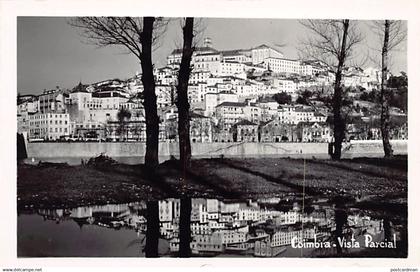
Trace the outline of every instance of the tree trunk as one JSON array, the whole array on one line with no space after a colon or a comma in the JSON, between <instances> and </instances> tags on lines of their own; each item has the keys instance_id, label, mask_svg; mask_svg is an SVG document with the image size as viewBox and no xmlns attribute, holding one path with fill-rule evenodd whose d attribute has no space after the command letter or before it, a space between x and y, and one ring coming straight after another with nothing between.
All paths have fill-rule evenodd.
<instances>
[{"instance_id":1,"label":"tree trunk","mask_svg":"<svg viewBox=\"0 0 420 272\"><path fill-rule=\"evenodd\" d=\"M344 64L346 56L346 47L347 37L349 25L349 21L347 18L343 23L343 34L340 54L338 60L339 60L336 72L335 79L334 91L333 100L334 132L334 151L332 157L335 160L339 160L341 157L342 142L343 142L345 135L345 121L342 116L341 112L342 104L342 89L341 85L342 75L342 71Z\"/></svg>"},{"instance_id":2,"label":"tree trunk","mask_svg":"<svg viewBox=\"0 0 420 272\"><path fill-rule=\"evenodd\" d=\"M17 133L17 158L18 162L20 162L27 158L27 154L26 147L25 139L22 133Z\"/></svg>"},{"instance_id":3,"label":"tree trunk","mask_svg":"<svg viewBox=\"0 0 420 272\"><path fill-rule=\"evenodd\" d=\"M157 100L155 92L155 81L153 73L152 53L153 26L155 18L153 17L143 17L143 31L141 34L141 46L142 44L141 61L142 75L141 79L144 87L144 104L146 124L146 142L145 165L152 168L156 167L158 164L159 118L157 114Z\"/></svg>"},{"instance_id":4,"label":"tree trunk","mask_svg":"<svg viewBox=\"0 0 420 272\"><path fill-rule=\"evenodd\" d=\"M190 65L193 52L192 42L193 36L194 18L188 17L183 28L183 49L182 56L178 78L177 94L178 94L177 104L178 110L178 132L179 138L180 160L182 167L184 171L190 166L191 160L190 130L190 115L189 113L190 107L188 99L188 83L191 71Z\"/></svg>"},{"instance_id":5,"label":"tree trunk","mask_svg":"<svg viewBox=\"0 0 420 272\"><path fill-rule=\"evenodd\" d=\"M158 201L147 201L147 225L146 236L145 257L158 257L158 247L160 231L159 224L159 214Z\"/></svg>"},{"instance_id":6,"label":"tree trunk","mask_svg":"<svg viewBox=\"0 0 420 272\"><path fill-rule=\"evenodd\" d=\"M393 152L392 147L390 143L390 138L389 134L390 128L389 98L390 95L387 86L388 65L389 35L390 24L389 20L385 20L384 38L384 42L382 50L382 68L381 91L381 130L384 152L386 157L393 157Z\"/></svg>"}]
</instances>

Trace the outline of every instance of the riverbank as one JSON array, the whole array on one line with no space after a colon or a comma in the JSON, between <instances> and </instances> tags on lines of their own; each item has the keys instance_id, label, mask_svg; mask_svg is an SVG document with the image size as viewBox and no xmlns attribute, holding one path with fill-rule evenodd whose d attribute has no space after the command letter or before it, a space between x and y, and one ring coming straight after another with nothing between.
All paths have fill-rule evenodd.
<instances>
[{"instance_id":1,"label":"riverbank","mask_svg":"<svg viewBox=\"0 0 420 272\"><path fill-rule=\"evenodd\" d=\"M314 159L307 160L282 158L246 159L225 159L227 158L193 160L191 170L184 174L178 170L176 161L167 161L159 165L155 173L151 173L142 165L130 165L116 163L106 167L99 167L84 165L50 164L32 165L19 163L17 175L17 199L18 209L72 207L97 204L124 203L142 200L152 200L184 196L226 199L249 199L292 196L300 196L305 189L305 196L324 196L328 198L336 196L347 197L357 201L358 205L366 205L384 209L399 209L407 205L407 156L398 156L392 159L374 158L362 158L337 161Z\"/></svg>"}]
</instances>

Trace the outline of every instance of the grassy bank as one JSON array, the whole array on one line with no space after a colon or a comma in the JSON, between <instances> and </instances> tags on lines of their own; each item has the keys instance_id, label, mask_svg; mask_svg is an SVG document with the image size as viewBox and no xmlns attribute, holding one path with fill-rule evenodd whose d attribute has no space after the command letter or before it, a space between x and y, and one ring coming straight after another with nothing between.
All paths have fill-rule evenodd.
<instances>
[{"instance_id":1,"label":"grassy bank","mask_svg":"<svg viewBox=\"0 0 420 272\"><path fill-rule=\"evenodd\" d=\"M396 207L407 204L407 156L390 159L374 159L364 158L338 161L324 160L280 159L269 158L265 159L207 159L193 160L191 170L185 173L179 171L175 161L163 162L153 174L142 165L133 165L115 164L105 167L99 167L83 165L73 166L58 164L48 164L39 165L18 164L17 179L18 208L61 207L70 207L95 204L120 203L142 200L159 199L184 195L195 197L211 197L229 199L238 199L295 195L301 194L305 186L305 195L323 196L330 197L339 195L352 197L358 199L361 205L389 205Z\"/></svg>"}]
</instances>

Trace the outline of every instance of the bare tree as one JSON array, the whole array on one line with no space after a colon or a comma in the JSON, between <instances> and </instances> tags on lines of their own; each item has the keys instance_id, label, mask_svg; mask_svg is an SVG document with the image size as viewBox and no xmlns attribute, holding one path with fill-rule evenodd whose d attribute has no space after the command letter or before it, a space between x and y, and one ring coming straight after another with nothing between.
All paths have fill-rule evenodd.
<instances>
[{"instance_id":1,"label":"bare tree","mask_svg":"<svg viewBox=\"0 0 420 272\"><path fill-rule=\"evenodd\" d=\"M183 45L181 62L178 74L177 96L178 118L179 149L180 151L180 161L184 170L190 166L191 158L190 131L190 115L189 113L190 107L188 99L188 83L191 72L191 61L194 49L193 47L194 27L194 18L190 17L185 19L185 24L183 27Z\"/></svg>"},{"instance_id":2,"label":"bare tree","mask_svg":"<svg viewBox=\"0 0 420 272\"><path fill-rule=\"evenodd\" d=\"M300 50L304 57L312 60L316 60L326 65L329 69L334 71L335 75L334 90L332 107L334 120L334 151L331 158L339 160L341 157L341 153L342 143L345 138L345 132L346 126L345 119L342 112L343 98L342 73L344 66L353 59L355 47L364 39L356 24L347 19L342 20L311 20L301 21L301 24L311 32L302 43Z\"/></svg>"},{"instance_id":3,"label":"bare tree","mask_svg":"<svg viewBox=\"0 0 420 272\"><path fill-rule=\"evenodd\" d=\"M406 29L402 21L397 21L385 20L383 21L375 22L373 26L373 30L380 38L383 41L381 53L381 92L380 96L381 114L381 121L380 126L384 151L385 157L393 157L393 150L390 141L390 118L389 103L392 92L388 85L389 67L389 60L390 52L400 45L406 38Z\"/></svg>"},{"instance_id":4,"label":"bare tree","mask_svg":"<svg viewBox=\"0 0 420 272\"><path fill-rule=\"evenodd\" d=\"M193 42L194 34L194 18L188 16L183 27L183 44L180 68L178 74L177 96L178 118L178 127L180 158L181 165L184 175L184 180L186 180L186 170L190 167L191 161L190 127L190 107L188 99L188 84L191 72L191 61L194 50ZM191 211L191 198L181 198L180 236L179 257L188 257L191 253L190 245L191 235L190 223Z\"/></svg>"},{"instance_id":5,"label":"bare tree","mask_svg":"<svg viewBox=\"0 0 420 272\"><path fill-rule=\"evenodd\" d=\"M144 102L146 125L146 145L145 164L150 167L155 167L158 163L158 147L159 125L159 118L157 114L157 109L155 89L155 82L153 73L152 52L152 47L166 28L167 21L159 18L149 17L138 18L130 17L79 17L70 21L70 24L82 30L82 35L86 38L89 43L102 47L111 46L122 46L139 59L141 64L142 74L141 78L144 89Z\"/></svg>"}]
</instances>

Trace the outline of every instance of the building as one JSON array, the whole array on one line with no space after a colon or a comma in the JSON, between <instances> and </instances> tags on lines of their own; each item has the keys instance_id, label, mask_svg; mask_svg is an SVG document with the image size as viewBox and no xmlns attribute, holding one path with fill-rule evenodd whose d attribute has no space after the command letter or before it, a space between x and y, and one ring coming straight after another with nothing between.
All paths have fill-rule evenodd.
<instances>
[{"instance_id":1,"label":"building","mask_svg":"<svg viewBox=\"0 0 420 272\"><path fill-rule=\"evenodd\" d=\"M271 47L264 44L263 44L259 46L251 49L252 64L254 65L263 63L266 59L271 58L283 58L283 53Z\"/></svg>"},{"instance_id":2,"label":"building","mask_svg":"<svg viewBox=\"0 0 420 272\"><path fill-rule=\"evenodd\" d=\"M298 85L295 80L290 79L274 78L273 81L273 87L275 88L276 92L277 93L284 92L292 95L296 93L298 89Z\"/></svg>"},{"instance_id":3,"label":"building","mask_svg":"<svg viewBox=\"0 0 420 272\"><path fill-rule=\"evenodd\" d=\"M38 106L39 106L38 110L42 113L50 113L54 112L61 113L65 112L65 98L67 97L67 93L63 91L57 86L55 90L46 90L41 94L38 97Z\"/></svg>"},{"instance_id":4,"label":"building","mask_svg":"<svg viewBox=\"0 0 420 272\"><path fill-rule=\"evenodd\" d=\"M205 116L214 117L216 114L216 107L221 104L225 102L229 102L238 103L239 100L237 95L231 91L217 92L217 88L216 91L212 92L207 92L204 97L205 97L204 103L205 109L204 114Z\"/></svg>"},{"instance_id":5,"label":"building","mask_svg":"<svg viewBox=\"0 0 420 272\"><path fill-rule=\"evenodd\" d=\"M227 50L221 52L223 61L231 61L241 63L248 63L252 62L251 51L249 50Z\"/></svg>"},{"instance_id":6,"label":"building","mask_svg":"<svg viewBox=\"0 0 420 272\"><path fill-rule=\"evenodd\" d=\"M36 139L53 140L57 140L65 136L69 137L71 135L70 126L70 119L68 113L45 113L40 112L29 115L29 129L28 138L31 140Z\"/></svg>"},{"instance_id":7,"label":"building","mask_svg":"<svg viewBox=\"0 0 420 272\"><path fill-rule=\"evenodd\" d=\"M299 60L293 60L280 57L270 57L264 60L264 64L267 70L269 70L275 73L292 74L299 74L301 70L299 69L301 68Z\"/></svg>"},{"instance_id":8,"label":"building","mask_svg":"<svg viewBox=\"0 0 420 272\"><path fill-rule=\"evenodd\" d=\"M78 128L77 131L96 131L96 137L101 139L105 139L108 141L133 141L146 142L146 126L145 121L133 120L125 120L121 122L119 121L108 121L104 126L90 128ZM162 136L160 132L160 140L167 139L162 137ZM85 135L81 135L82 138L86 137ZM162 130L161 127L160 125L160 130Z\"/></svg>"},{"instance_id":9,"label":"building","mask_svg":"<svg viewBox=\"0 0 420 272\"><path fill-rule=\"evenodd\" d=\"M220 62L220 66L218 74L220 76L234 76L242 78L246 77L245 71L245 67L243 63L235 61L229 61L223 60L225 61Z\"/></svg>"},{"instance_id":10,"label":"building","mask_svg":"<svg viewBox=\"0 0 420 272\"><path fill-rule=\"evenodd\" d=\"M233 125L234 132L233 136L233 140L239 142L258 142L258 126L257 124L247 120L242 120L237 123Z\"/></svg>"},{"instance_id":11,"label":"building","mask_svg":"<svg viewBox=\"0 0 420 272\"><path fill-rule=\"evenodd\" d=\"M286 141L290 142L297 141L296 125L281 122L279 119L274 119L267 122L261 123L260 128L260 142L282 142Z\"/></svg>"},{"instance_id":12,"label":"building","mask_svg":"<svg viewBox=\"0 0 420 272\"><path fill-rule=\"evenodd\" d=\"M333 131L329 125L328 123L316 122L300 122L297 126L298 135L298 139L302 142L331 142L333 138Z\"/></svg>"},{"instance_id":13,"label":"building","mask_svg":"<svg viewBox=\"0 0 420 272\"><path fill-rule=\"evenodd\" d=\"M38 110L39 105L38 102L37 97L33 95L26 95L22 96L18 96L17 111L17 132L20 133L27 133L29 129L29 115L36 113Z\"/></svg>"},{"instance_id":14,"label":"building","mask_svg":"<svg viewBox=\"0 0 420 272\"><path fill-rule=\"evenodd\" d=\"M211 118L202 115L197 113L192 112L190 115L191 120L190 123L190 139L192 143L198 142L203 143L212 142L212 131L213 131Z\"/></svg>"},{"instance_id":15,"label":"building","mask_svg":"<svg viewBox=\"0 0 420 272\"><path fill-rule=\"evenodd\" d=\"M218 105L217 105L215 109L216 109L215 114L217 119L219 120L223 120L222 122L224 126L225 127L229 128L234 124L238 122L245 117L244 114L245 103L235 102L224 102Z\"/></svg>"},{"instance_id":16,"label":"building","mask_svg":"<svg viewBox=\"0 0 420 272\"><path fill-rule=\"evenodd\" d=\"M213 136L213 126L212 119L203 115L194 112L190 112L190 141L194 143L205 143L212 142ZM166 135L167 139L171 140L178 141L178 115L177 114L173 115L168 115L164 122Z\"/></svg>"}]
</instances>

